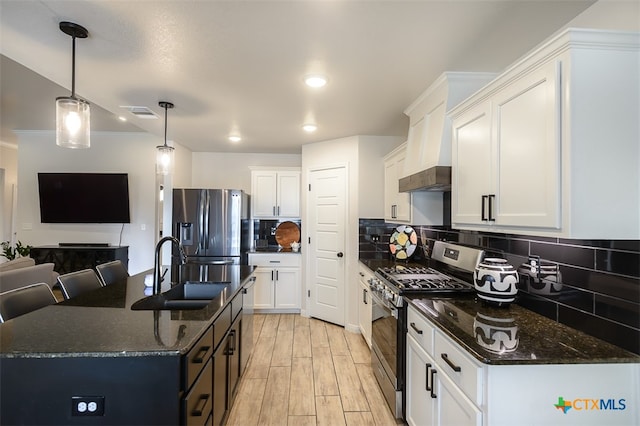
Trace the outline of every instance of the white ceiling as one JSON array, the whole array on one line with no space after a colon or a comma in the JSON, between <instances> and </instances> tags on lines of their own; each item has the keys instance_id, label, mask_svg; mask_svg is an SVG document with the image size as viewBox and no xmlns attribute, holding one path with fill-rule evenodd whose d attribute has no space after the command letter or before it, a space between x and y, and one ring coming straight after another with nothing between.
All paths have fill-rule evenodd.
<instances>
[{"instance_id":1,"label":"white ceiling","mask_svg":"<svg viewBox=\"0 0 640 426\"><path fill-rule=\"evenodd\" d=\"M166 100L176 104L169 112L168 138L194 151L299 153L302 144L358 134L381 135L406 135L408 120L402 111L444 71L500 71L593 4L595 0L535 1L514 0L384 1L278 1L40 0L0 0L0 53L5 56L0 64L2 141L14 141L11 130L53 130L55 96L68 96L71 84L71 38L58 29L59 21L71 21L87 27L89 38L77 40L76 65L76 93L92 102L92 130L143 130L164 137L163 113L157 101ZM147 106L157 113L161 119L145 121L121 109L123 105ZM325 73L330 81L325 88L313 90L304 86L303 78L308 73ZM301 131L302 123L314 121L320 127L312 136ZM236 131L244 140L232 145L226 138ZM127 125L116 120L109 112L129 118Z\"/></svg>"}]
</instances>

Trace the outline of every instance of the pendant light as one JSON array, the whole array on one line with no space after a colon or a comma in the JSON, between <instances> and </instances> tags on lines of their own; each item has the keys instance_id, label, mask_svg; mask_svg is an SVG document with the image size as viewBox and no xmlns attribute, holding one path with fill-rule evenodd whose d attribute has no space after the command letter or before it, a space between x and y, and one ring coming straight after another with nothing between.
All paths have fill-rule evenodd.
<instances>
[{"instance_id":1,"label":"pendant light","mask_svg":"<svg viewBox=\"0 0 640 426\"><path fill-rule=\"evenodd\" d=\"M67 97L60 97L56 98L56 145L68 148L90 148L90 106L88 102L75 96L75 54L76 38L88 38L88 32L85 28L77 24L63 21L59 23L60 30L72 37L72 81L71 96Z\"/></svg>"},{"instance_id":2,"label":"pendant light","mask_svg":"<svg viewBox=\"0 0 640 426\"><path fill-rule=\"evenodd\" d=\"M156 172L160 175L167 175L171 173L173 169L174 157L174 147L168 146L167 143L167 110L174 108L174 104L166 101L159 102L159 106L165 109L165 117L164 140L164 145L157 146Z\"/></svg>"}]
</instances>

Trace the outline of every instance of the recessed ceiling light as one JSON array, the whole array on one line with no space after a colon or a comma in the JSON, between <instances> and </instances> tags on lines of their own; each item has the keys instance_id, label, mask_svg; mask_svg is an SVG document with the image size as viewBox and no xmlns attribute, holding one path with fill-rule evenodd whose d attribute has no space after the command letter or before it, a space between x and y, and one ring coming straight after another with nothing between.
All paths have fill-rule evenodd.
<instances>
[{"instance_id":1,"label":"recessed ceiling light","mask_svg":"<svg viewBox=\"0 0 640 426\"><path fill-rule=\"evenodd\" d=\"M118 119L121 121L125 122L127 121L126 117L122 116L118 116Z\"/></svg>"},{"instance_id":2,"label":"recessed ceiling light","mask_svg":"<svg viewBox=\"0 0 640 426\"><path fill-rule=\"evenodd\" d=\"M317 129L317 125L313 124L306 124L302 126L303 130L308 133L312 133L316 131Z\"/></svg>"},{"instance_id":3,"label":"recessed ceiling light","mask_svg":"<svg viewBox=\"0 0 640 426\"><path fill-rule=\"evenodd\" d=\"M243 139L239 136L235 136L235 135L233 136L229 136L228 139L231 142L236 143L241 141Z\"/></svg>"},{"instance_id":4,"label":"recessed ceiling light","mask_svg":"<svg viewBox=\"0 0 640 426\"><path fill-rule=\"evenodd\" d=\"M310 87L315 88L319 88L325 86L327 83L327 78L321 75L309 75L305 77L305 84Z\"/></svg>"}]
</instances>

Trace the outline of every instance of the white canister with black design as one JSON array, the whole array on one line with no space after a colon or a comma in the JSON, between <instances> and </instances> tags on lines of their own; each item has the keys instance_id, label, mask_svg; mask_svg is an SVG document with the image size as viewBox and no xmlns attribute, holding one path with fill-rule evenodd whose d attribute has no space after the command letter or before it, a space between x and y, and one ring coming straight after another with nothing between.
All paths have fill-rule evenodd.
<instances>
[{"instance_id":1,"label":"white canister with black design","mask_svg":"<svg viewBox=\"0 0 640 426\"><path fill-rule=\"evenodd\" d=\"M515 300L518 290L519 277L515 268L504 259L498 258L486 258L476 266L474 273L474 285L479 298L490 303L500 305L498 306L507 305Z\"/></svg>"}]
</instances>

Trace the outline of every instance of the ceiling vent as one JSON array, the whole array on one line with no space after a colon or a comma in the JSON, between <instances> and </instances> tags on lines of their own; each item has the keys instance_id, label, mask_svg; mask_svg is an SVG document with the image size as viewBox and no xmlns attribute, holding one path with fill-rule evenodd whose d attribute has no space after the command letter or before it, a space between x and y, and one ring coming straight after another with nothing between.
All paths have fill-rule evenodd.
<instances>
[{"instance_id":1,"label":"ceiling vent","mask_svg":"<svg viewBox=\"0 0 640 426\"><path fill-rule=\"evenodd\" d=\"M147 107L143 106L119 106L122 108L126 109L132 114L139 118L144 119L157 119L159 118L152 110Z\"/></svg>"}]
</instances>

